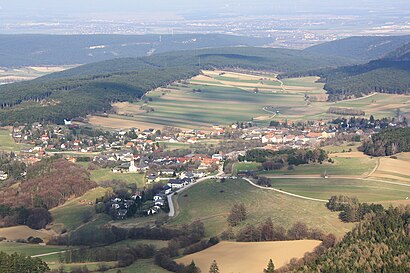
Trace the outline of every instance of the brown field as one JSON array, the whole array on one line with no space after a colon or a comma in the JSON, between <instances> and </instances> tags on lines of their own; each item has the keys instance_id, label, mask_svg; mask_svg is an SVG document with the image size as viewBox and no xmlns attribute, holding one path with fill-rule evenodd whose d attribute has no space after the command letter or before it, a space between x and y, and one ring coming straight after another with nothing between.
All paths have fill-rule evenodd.
<instances>
[{"instance_id":1,"label":"brown field","mask_svg":"<svg viewBox=\"0 0 410 273\"><path fill-rule=\"evenodd\" d=\"M195 77L191 79L191 83L196 84L194 83L202 84L206 83L206 85L224 87L233 87L240 88L247 91L253 91L257 87L259 91L272 92L297 92L314 91L317 89L314 87L300 86L293 86L285 85L281 86L267 85L261 82L257 83L253 83L241 82L242 81L259 81L262 77L265 81L267 80L273 82L280 82L275 78L262 75L252 75L233 72L219 71L202 71L204 75L200 75ZM226 73L222 75L225 77L234 78L236 80L218 80L212 77L218 76L221 73Z\"/></svg>"},{"instance_id":2,"label":"brown field","mask_svg":"<svg viewBox=\"0 0 410 273\"><path fill-rule=\"evenodd\" d=\"M53 232L45 230L36 230L32 229L27 226L16 226L14 227L0 228L0 237L3 237L10 241L14 241L20 239L26 239L31 236L34 237L38 237L44 239L42 240L47 240L51 238L54 234Z\"/></svg>"},{"instance_id":3,"label":"brown field","mask_svg":"<svg viewBox=\"0 0 410 273\"><path fill-rule=\"evenodd\" d=\"M278 80L274 77L270 77L267 75L255 75L247 74L236 72L231 72L219 70L215 70L213 71L205 71L203 72L207 75L213 76L217 76L221 73L224 73L224 76L228 77L237 78L241 80L258 80L262 77L272 81L276 81Z\"/></svg>"},{"instance_id":4,"label":"brown field","mask_svg":"<svg viewBox=\"0 0 410 273\"><path fill-rule=\"evenodd\" d=\"M330 156L332 157L349 158L364 158L368 157L368 156L361 152L346 152L344 153L334 153Z\"/></svg>"},{"instance_id":5,"label":"brown field","mask_svg":"<svg viewBox=\"0 0 410 273\"><path fill-rule=\"evenodd\" d=\"M222 242L212 247L200 252L186 256L177 260L177 262L188 264L193 260L198 267L204 272L207 272L213 260L216 260L221 273L262 273L269 260L272 259L275 265L275 268L279 268L287 264L293 258L301 258L307 252L311 251L320 244L320 241L310 240L302 240L298 241L259 242L256 243L228 242Z\"/></svg>"},{"instance_id":6,"label":"brown field","mask_svg":"<svg viewBox=\"0 0 410 273\"><path fill-rule=\"evenodd\" d=\"M376 171L371 176L377 178L382 178L395 180L399 180L403 182L407 182L410 183L410 161L408 157L409 153L404 153L397 155L398 159L394 159L389 157L384 157L379 159L379 165Z\"/></svg>"},{"instance_id":7,"label":"brown field","mask_svg":"<svg viewBox=\"0 0 410 273\"><path fill-rule=\"evenodd\" d=\"M138 128L143 130L151 128L160 129L164 126L160 125L157 125L157 124L141 122L141 121L122 119L123 118L108 117L93 116L89 117L89 123L95 126L106 128L117 129L121 129Z\"/></svg>"}]
</instances>

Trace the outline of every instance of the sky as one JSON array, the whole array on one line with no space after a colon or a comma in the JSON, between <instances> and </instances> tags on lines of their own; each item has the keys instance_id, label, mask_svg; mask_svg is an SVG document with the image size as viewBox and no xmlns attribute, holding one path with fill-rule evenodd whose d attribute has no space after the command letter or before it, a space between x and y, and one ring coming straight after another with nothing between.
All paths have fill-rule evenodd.
<instances>
[{"instance_id":1,"label":"sky","mask_svg":"<svg viewBox=\"0 0 410 273\"><path fill-rule=\"evenodd\" d=\"M196 13L201 12L211 14L237 13L246 15L249 14L272 13L317 11L324 12L333 12L336 10L360 10L364 8L368 10L389 10L393 9L406 10L410 10L410 0L223 0L208 0L204 1L190 0L33 0L0 0L0 15L15 16L23 15L28 16L49 15L51 16L65 14L69 15L80 14L83 16L92 16L93 14L114 13L144 13L148 14L157 12L179 14Z\"/></svg>"}]
</instances>

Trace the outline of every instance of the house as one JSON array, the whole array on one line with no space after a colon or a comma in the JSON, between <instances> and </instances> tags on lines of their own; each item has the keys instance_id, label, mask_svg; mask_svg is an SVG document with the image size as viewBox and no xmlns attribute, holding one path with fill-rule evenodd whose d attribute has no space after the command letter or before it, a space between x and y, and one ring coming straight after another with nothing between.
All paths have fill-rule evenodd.
<instances>
[{"instance_id":1,"label":"house","mask_svg":"<svg viewBox=\"0 0 410 273\"><path fill-rule=\"evenodd\" d=\"M212 159L217 159L215 160L222 161L223 160L223 156L220 154L213 154L212 157Z\"/></svg>"},{"instance_id":2,"label":"house","mask_svg":"<svg viewBox=\"0 0 410 273\"><path fill-rule=\"evenodd\" d=\"M7 179L8 178L8 174L3 171L0 171L0 181L3 181Z\"/></svg>"},{"instance_id":3,"label":"house","mask_svg":"<svg viewBox=\"0 0 410 273\"><path fill-rule=\"evenodd\" d=\"M172 191L172 187L168 186L170 185L165 185L163 188L164 194L167 195L171 193Z\"/></svg>"},{"instance_id":4,"label":"house","mask_svg":"<svg viewBox=\"0 0 410 273\"><path fill-rule=\"evenodd\" d=\"M153 199L154 201L161 200L162 199L163 201L166 197L167 196L160 194L158 194L154 196Z\"/></svg>"},{"instance_id":5,"label":"house","mask_svg":"<svg viewBox=\"0 0 410 273\"><path fill-rule=\"evenodd\" d=\"M183 179L170 179L167 185L171 187L173 189L180 189L184 187L190 183L191 183L192 180L189 178L185 178Z\"/></svg>"},{"instance_id":6,"label":"house","mask_svg":"<svg viewBox=\"0 0 410 273\"><path fill-rule=\"evenodd\" d=\"M158 182L160 181L160 177L156 174L152 173L153 174L149 174L147 177L147 182L149 183Z\"/></svg>"},{"instance_id":7,"label":"house","mask_svg":"<svg viewBox=\"0 0 410 273\"><path fill-rule=\"evenodd\" d=\"M161 175L167 176L171 176L173 175L175 171L172 169L163 169L159 171L158 174Z\"/></svg>"},{"instance_id":8,"label":"house","mask_svg":"<svg viewBox=\"0 0 410 273\"><path fill-rule=\"evenodd\" d=\"M163 199L159 199L155 201L154 202L155 207L156 206L163 207L165 203L165 200Z\"/></svg>"}]
</instances>

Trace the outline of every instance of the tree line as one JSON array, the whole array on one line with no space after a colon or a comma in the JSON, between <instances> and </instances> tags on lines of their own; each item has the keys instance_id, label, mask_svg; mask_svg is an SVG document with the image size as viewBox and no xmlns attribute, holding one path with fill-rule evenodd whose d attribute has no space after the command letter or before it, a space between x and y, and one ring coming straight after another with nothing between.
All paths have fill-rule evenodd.
<instances>
[{"instance_id":1,"label":"tree line","mask_svg":"<svg viewBox=\"0 0 410 273\"><path fill-rule=\"evenodd\" d=\"M364 140L360 149L365 153L372 156L390 156L402 152L410 152L410 128L406 128L389 128L385 129L378 133L372 135L371 138Z\"/></svg>"},{"instance_id":2,"label":"tree line","mask_svg":"<svg viewBox=\"0 0 410 273\"><path fill-rule=\"evenodd\" d=\"M264 149L254 149L246 151L245 156L239 156L238 159L240 161L245 161L258 162L263 163L270 162L272 163L265 164L265 170L274 169L279 169L286 165L297 165L313 163L317 162L321 163L327 159L327 154L324 150L316 148L318 149L285 149L277 151L268 150Z\"/></svg>"}]
</instances>

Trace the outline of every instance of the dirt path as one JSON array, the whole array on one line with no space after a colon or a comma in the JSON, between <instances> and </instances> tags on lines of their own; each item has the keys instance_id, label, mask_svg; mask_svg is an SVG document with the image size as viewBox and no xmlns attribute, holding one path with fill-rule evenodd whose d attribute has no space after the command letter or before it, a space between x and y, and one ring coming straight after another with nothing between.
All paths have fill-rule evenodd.
<instances>
[{"instance_id":1,"label":"dirt path","mask_svg":"<svg viewBox=\"0 0 410 273\"><path fill-rule=\"evenodd\" d=\"M273 188L260 186L256 184L249 179L247 178L242 178L253 186L258 188L266 190L270 190L274 191L287 195L298 198L312 201L328 203L328 200L319 199L307 197L295 194L290 193L288 192Z\"/></svg>"},{"instance_id":2,"label":"dirt path","mask_svg":"<svg viewBox=\"0 0 410 273\"><path fill-rule=\"evenodd\" d=\"M54 255L65 253L68 251L66 250L62 251L54 252L49 253L41 254L30 256L32 258L42 257Z\"/></svg>"},{"instance_id":3,"label":"dirt path","mask_svg":"<svg viewBox=\"0 0 410 273\"><path fill-rule=\"evenodd\" d=\"M263 107L262 110L270 114L274 114L270 117L268 118L271 119L272 119L276 117L277 113L269 110L265 108L267 108L268 107Z\"/></svg>"},{"instance_id":4,"label":"dirt path","mask_svg":"<svg viewBox=\"0 0 410 273\"><path fill-rule=\"evenodd\" d=\"M367 176L368 177L372 176L374 173L375 172L376 172L380 165L380 158L378 158L376 164L376 165L373 169Z\"/></svg>"},{"instance_id":5,"label":"dirt path","mask_svg":"<svg viewBox=\"0 0 410 273\"><path fill-rule=\"evenodd\" d=\"M347 102L360 100L368 98L373 96L377 94L378 93L372 93L366 96L355 98L345 100L339 101L335 104L337 104L339 102L344 103L342 102Z\"/></svg>"}]
</instances>

